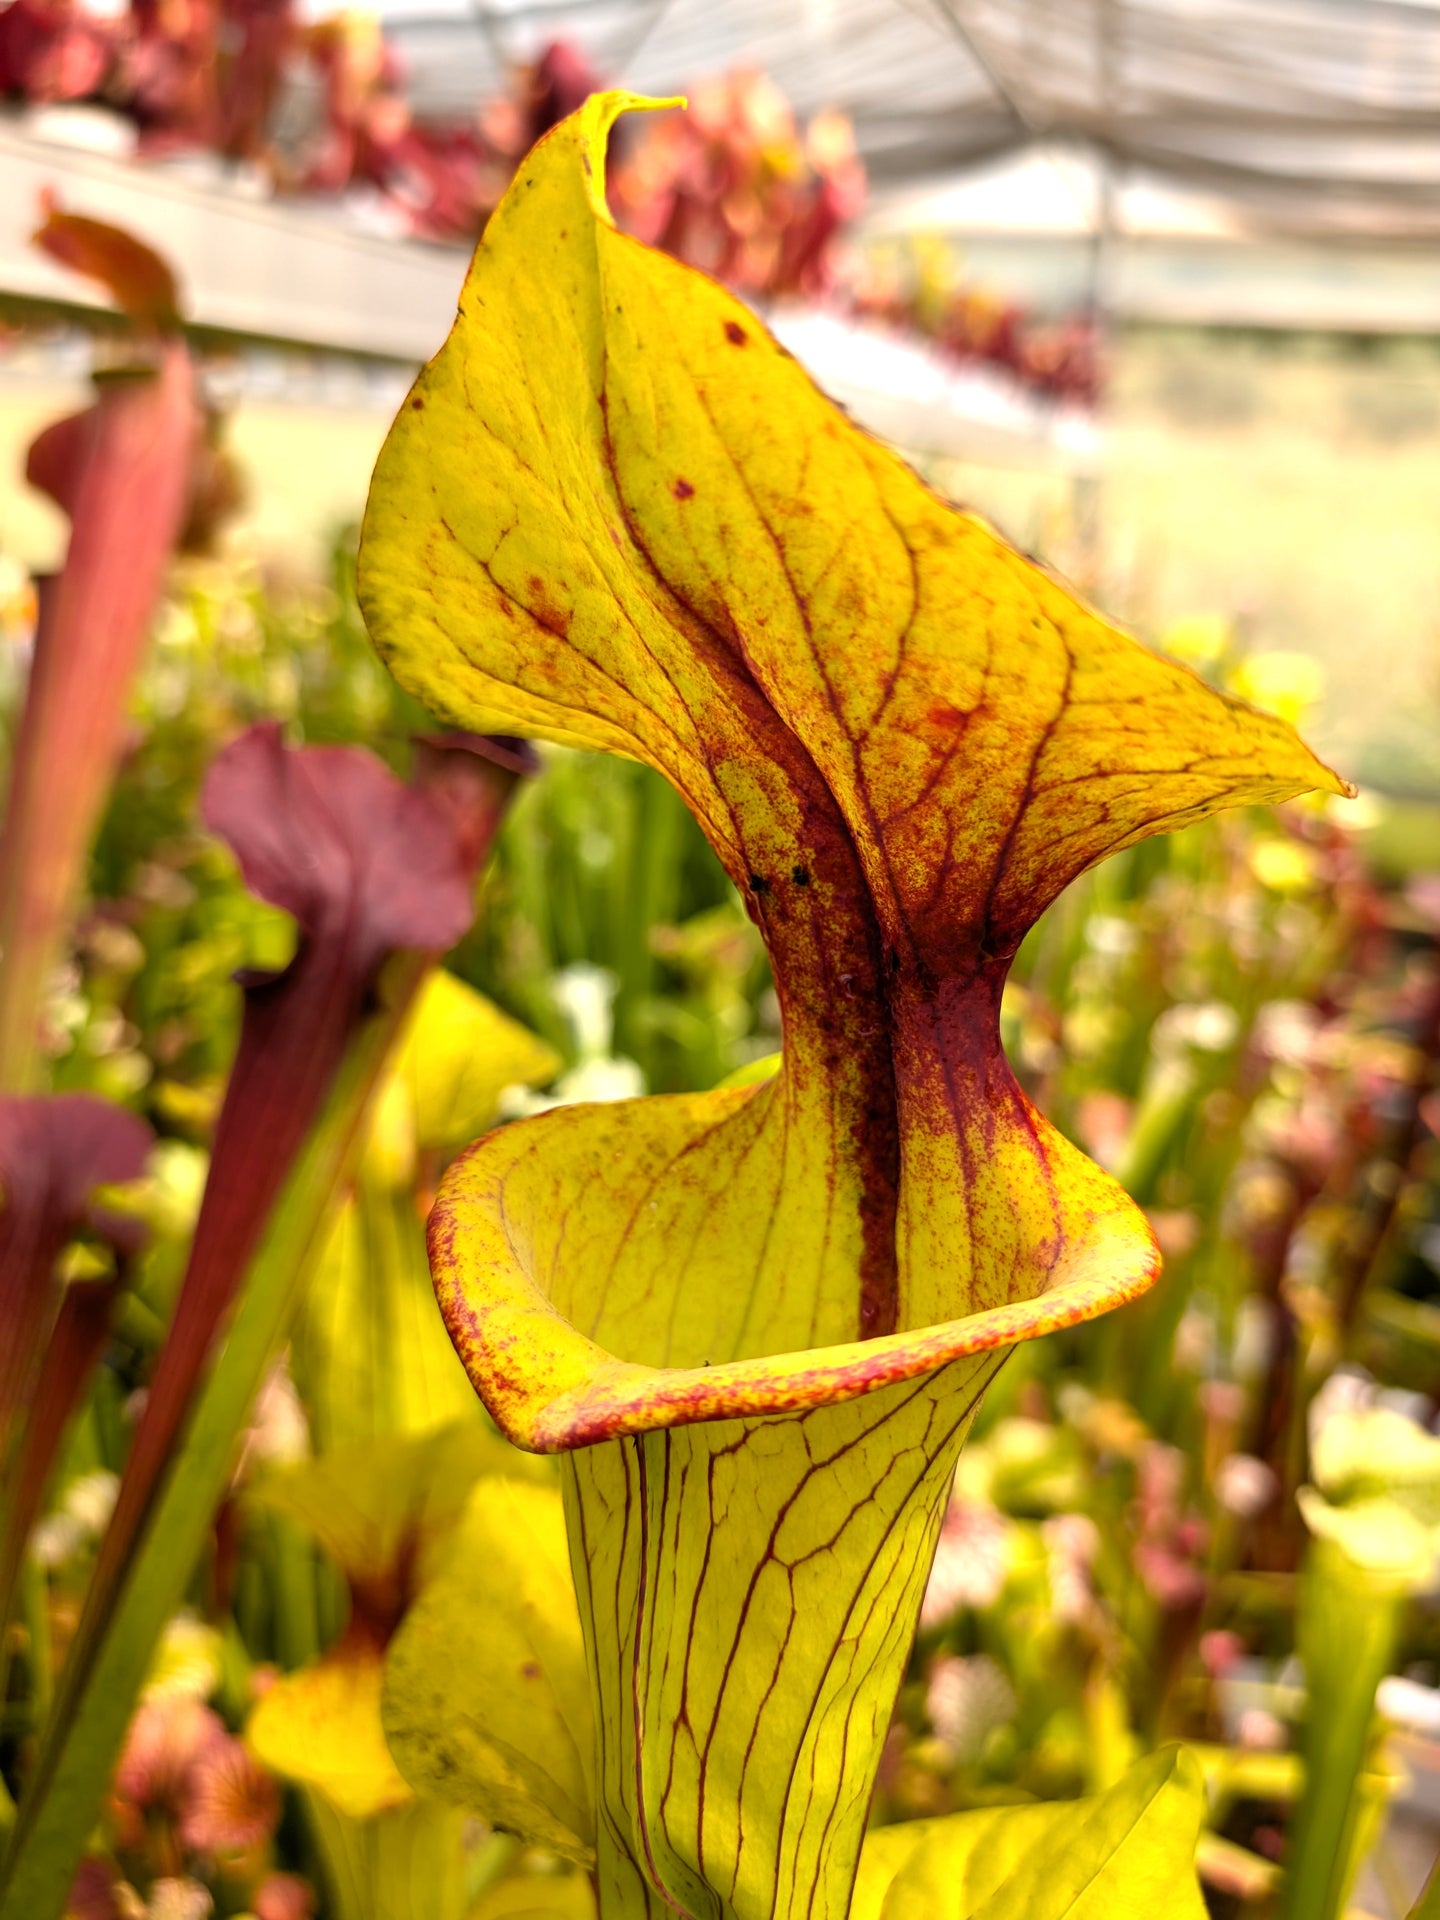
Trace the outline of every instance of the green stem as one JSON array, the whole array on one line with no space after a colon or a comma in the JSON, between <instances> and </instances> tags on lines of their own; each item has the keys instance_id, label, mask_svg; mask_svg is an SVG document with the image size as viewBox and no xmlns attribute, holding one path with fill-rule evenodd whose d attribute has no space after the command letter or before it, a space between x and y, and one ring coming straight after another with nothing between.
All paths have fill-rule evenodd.
<instances>
[{"instance_id":1,"label":"green stem","mask_svg":"<svg viewBox=\"0 0 1440 1920\"><path fill-rule=\"evenodd\" d=\"M1305 1785L1290 1835L1284 1911L1287 1920L1339 1920L1358 1862L1357 1829L1363 1810L1360 1781L1369 1753L1376 1689L1393 1661L1402 1600L1362 1572L1334 1543L1316 1539L1311 1545L1301 1586L1298 1639L1306 1670L1308 1700L1303 1745Z\"/></svg>"},{"instance_id":2,"label":"green stem","mask_svg":"<svg viewBox=\"0 0 1440 1920\"><path fill-rule=\"evenodd\" d=\"M513 1834L494 1832L478 1847L470 1859L467 1880L467 1900L472 1905L493 1886L500 1882L517 1862L524 1851L522 1842Z\"/></svg>"},{"instance_id":3,"label":"green stem","mask_svg":"<svg viewBox=\"0 0 1440 1920\"><path fill-rule=\"evenodd\" d=\"M334 1920L462 1920L469 1904L464 1844L465 1812L428 1800L415 1800L360 1821L341 1814L320 1792L306 1790L302 1796L323 1863Z\"/></svg>"},{"instance_id":4,"label":"green stem","mask_svg":"<svg viewBox=\"0 0 1440 1920\"><path fill-rule=\"evenodd\" d=\"M24 1617L30 1645L30 1677L32 1708L37 1726L43 1726L50 1710L53 1695L52 1646L50 1627L48 1581L44 1570L32 1559L27 1558L21 1577Z\"/></svg>"},{"instance_id":5,"label":"green stem","mask_svg":"<svg viewBox=\"0 0 1440 1920\"><path fill-rule=\"evenodd\" d=\"M166 1621L179 1605L232 1469L237 1436L284 1332L327 1219L332 1195L349 1170L370 1096L427 960L409 953L395 957L380 1007L355 1031L317 1121L304 1140L255 1249L227 1336L196 1395L184 1436L117 1584L114 1601L102 1619L86 1619L66 1668L59 1700L22 1805L0 1884L0 1920L59 1920L81 1850L95 1818L131 1709Z\"/></svg>"},{"instance_id":6,"label":"green stem","mask_svg":"<svg viewBox=\"0 0 1440 1920\"><path fill-rule=\"evenodd\" d=\"M291 1672L316 1658L320 1650L315 1553L308 1537L287 1515L269 1515L270 1546L272 1558L276 1649L282 1668Z\"/></svg>"}]
</instances>

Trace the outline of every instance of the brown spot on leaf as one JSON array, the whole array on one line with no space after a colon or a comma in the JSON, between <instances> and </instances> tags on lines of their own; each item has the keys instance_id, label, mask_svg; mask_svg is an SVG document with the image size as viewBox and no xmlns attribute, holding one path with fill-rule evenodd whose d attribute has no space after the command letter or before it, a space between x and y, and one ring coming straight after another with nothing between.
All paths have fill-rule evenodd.
<instances>
[{"instance_id":1,"label":"brown spot on leaf","mask_svg":"<svg viewBox=\"0 0 1440 1920\"><path fill-rule=\"evenodd\" d=\"M732 344L738 346L745 346L748 342L748 336L744 328L732 320L726 320L725 325L725 332L727 340Z\"/></svg>"},{"instance_id":2,"label":"brown spot on leaf","mask_svg":"<svg viewBox=\"0 0 1440 1920\"><path fill-rule=\"evenodd\" d=\"M684 501L693 497L695 490L692 484L682 477L675 480L672 491L677 501Z\"/></svg>"},{"instance_id":3,"label":"brown spot on leaf","mask_svg":"<svg viewBox=\"0 0 1440 1920\"><path fill-rule=\"evenodd\" d=\"M423 411L425 402L421 396L413 396L410 403L412 410Z\"/></svg>"},{"instance_id":4,"label":"brown spot on leaf","mask_svg":"<svg viewBox=\"0 0 1440 1920\"><path fill-rule=\"evenodd\" d=\"M571 619L570 611L556 602L548 593L545 582L537 575L530 575L528 583L531 599L527 609L533 619L544 628L558 637L564 638L568 632Z\"/></svg>"}]
</instances>

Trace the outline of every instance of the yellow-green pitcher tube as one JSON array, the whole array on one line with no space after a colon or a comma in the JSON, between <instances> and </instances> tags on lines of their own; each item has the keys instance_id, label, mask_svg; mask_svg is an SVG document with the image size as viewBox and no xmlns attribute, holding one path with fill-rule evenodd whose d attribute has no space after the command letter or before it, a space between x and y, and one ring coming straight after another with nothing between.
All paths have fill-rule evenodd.
<instances>
[{"instance_id":1,"label":"yellow-green pitcher tube","mask_svg":"<svg viewBox=\"0 0 1440 1920\"><path fill-rule=\"evenodd\" d=\"M599 1890L602 1915L804 1915L844 1920L882 1746L909 1648L954 1464L996 1357L957 1359L933 1374L855 1399L787 1415L661 1429L571 1455L565 1475L574 1567L599 1707Z\"/></svg>"}]
</instances>

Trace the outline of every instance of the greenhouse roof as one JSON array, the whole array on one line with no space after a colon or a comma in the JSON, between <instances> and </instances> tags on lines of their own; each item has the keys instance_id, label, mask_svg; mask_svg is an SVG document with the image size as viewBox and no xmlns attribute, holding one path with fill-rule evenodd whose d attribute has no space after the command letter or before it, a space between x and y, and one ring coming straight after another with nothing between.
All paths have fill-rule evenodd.
<instances>
[{"instance_id":1,"label":"greenhouse roof","mask_svg":"<svg viewBox=\"0 0 1440 1920\"><path fill-rule=\"evenodd\" d=\"M576 41L605 76L644 92L666 93L740 63L769 71L802 114L836 106L851 115L871 180L880 188L921 183L1035 141L1077 140L1113 159L1117 172L1160 171L1225 193L1273 231L1407 239L1440 237L1440 0L782 0L472 0L386 0L385 25L408 62L413 99L424 114L468 116L512 64L532 57L553 38Z\"/></svg>"}]
</instances>

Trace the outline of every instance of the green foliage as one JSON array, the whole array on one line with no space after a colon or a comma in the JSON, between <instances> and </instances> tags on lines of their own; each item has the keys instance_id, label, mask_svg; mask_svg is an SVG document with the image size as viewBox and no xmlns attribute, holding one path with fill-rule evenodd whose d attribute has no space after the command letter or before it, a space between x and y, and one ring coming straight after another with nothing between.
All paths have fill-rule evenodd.
<instances>
[{"instance_id":1,"label":"green foliage","mask_svg":"<svg viewBox=\"0 0 1440 1920\"><path fill-rule=\"evenodd\" d=\"M612 1029L604 1050L639 1064L643 1086L653 1091L697 1090L712 1086L752 1055L778 1046L778 1020L762 944L684 803L658 773L634 762L551 747L545 751L545 775L522 794L502 834L487 880L477 927L455 958L460 971L544 1036L573 1063L585 1051L563 989L567 968L599 966L613 983Z\"/></svg>"},{"instance_id":2,"label":"green foliage","mask_svg":"<svg viewBox=\"0 0 1440 1920\"><path fill-rule=\"evenodd\" d=\"M486 1893L472 1911L470 1920L593 1920L595 1902L586 1883L578 1877L531 1876L504 1881Z\"/></svg>"},{"instance_id":3,"label":"green foliage","mask_svg":"<svg viewBox=\"0 0 1440 1920\"><path fill-rule=\"evenodd\" d=\"M987 1809L880 1831L866 1844L850 1920L1143 1920L1162 1912L1179 1920L1202 1920L1205 1910L1191 1867L1204 1808L1204 1785L1196 1762L1178 1749L1166 1749L1141 1762L1105 1794L1068 1803Z\"/></svg>"},{"instance_id":4,"label":"green foliage","mask_svg":"<svg viewBox=\"0 0 1440 1920\"><path fill-rule=\"evenodd\" d=\"M593 1721L559 1491L492 1477L477 1484L449 1545L446 1564L409 1610L387 1653L382 1711L387 1741L401 1771L416 1791L466 1808L530 1842L589 1866L594 1861Z\"/></svg>"}]
</instances>

